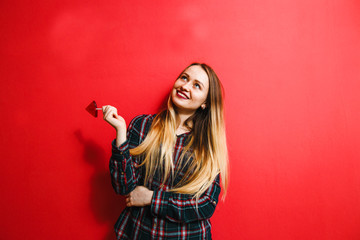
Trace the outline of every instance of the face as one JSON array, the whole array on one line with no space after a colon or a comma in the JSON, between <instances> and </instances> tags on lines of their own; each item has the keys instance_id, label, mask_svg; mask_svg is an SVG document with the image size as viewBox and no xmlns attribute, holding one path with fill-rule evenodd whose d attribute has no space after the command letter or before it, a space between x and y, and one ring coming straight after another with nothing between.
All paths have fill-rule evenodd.
<instances>
[{"instance_id":1,"label":"face","mask_svg":"<svg viewBox=\"0 0 360 240\"><path fill-rule=\"evenodd\" d=\"M209 80L206 72L198 65L193 65L186 69L175 82L171 93L171 97L172 101L179 111L185 112L191 114L195 112L199 107L207 107L205 102L208 94L209 88Z\"/></svg>"}]
</instances>

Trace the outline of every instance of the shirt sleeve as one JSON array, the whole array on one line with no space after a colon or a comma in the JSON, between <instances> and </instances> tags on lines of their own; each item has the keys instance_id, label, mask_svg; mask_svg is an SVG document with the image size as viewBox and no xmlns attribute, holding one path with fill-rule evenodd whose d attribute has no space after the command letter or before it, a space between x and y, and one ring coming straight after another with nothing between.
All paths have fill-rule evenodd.
<instances>
[{"instance_id":1,"label":"shirt sleeve","mask_svg":"<svg viewBox=\"0 0 360 240\"><path fill-rule=\"evenodd\" d=\"M194 195L168 192L163 189L158 189L154 191L152 200L151 205L151 213L155 216L162 217L174 222L189 222L201 220L208 219L213 215L216 206L218 202L218 198L221 190L219 179L219 174L215 179L208 189L199 197L197 207L196 206L196 199L192 197Z\"/></svg>"},{"instance_id":2,"label":"shirt sleeve","mask_svg":"<svg viewBox=\"0 0 360 240\"><path fill-rule=\"evenodd\" d=\"M140 134L142 126L143 115L135 117L130 123L127 130L127 140L117 148L116 144L116 140L112 140L112 153L109 165L112 185L116 193L122 195L126 195L133 191L137 185L140 177L139 170L140 169L135 166L139 164L138 159L130 155L130 148L134 148L140 144Z\"/></svg>"}]
</instances>

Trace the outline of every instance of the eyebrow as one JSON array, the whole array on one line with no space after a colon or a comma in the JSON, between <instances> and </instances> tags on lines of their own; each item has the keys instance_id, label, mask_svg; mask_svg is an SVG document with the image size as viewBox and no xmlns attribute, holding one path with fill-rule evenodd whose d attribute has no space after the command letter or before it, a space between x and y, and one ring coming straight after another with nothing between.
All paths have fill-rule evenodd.
<instances>
[{"instance_id":1,"label":"eyebrow","mask_svg":"<svg viewBox=\"0 0 360 240\"><path fill-rule=\"evenodd\" d=\"M196 81L196 82L201 84L203 87L204 88L205 88L204 84L200 81L196 79L193 80ZM185 72L182 73L185 74L188 78L190 75Z\"/></svg>"}]
</instances>

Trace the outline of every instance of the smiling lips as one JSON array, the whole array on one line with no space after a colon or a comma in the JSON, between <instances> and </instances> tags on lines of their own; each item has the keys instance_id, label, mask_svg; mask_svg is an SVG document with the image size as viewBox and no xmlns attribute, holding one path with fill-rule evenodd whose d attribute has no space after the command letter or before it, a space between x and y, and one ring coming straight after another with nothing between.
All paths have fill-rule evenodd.
<instances>
[{"instance_id":1,"label":"smiling lips","mask_svg":"<svg viewBox=\"0 0 360 240\"><path fill-rule=\"evenodd\" d=\"M177 90L177 95L182 98L185 99L189 99L189 97L183 92L179 90Z\"/></svg>"}]
</instances>

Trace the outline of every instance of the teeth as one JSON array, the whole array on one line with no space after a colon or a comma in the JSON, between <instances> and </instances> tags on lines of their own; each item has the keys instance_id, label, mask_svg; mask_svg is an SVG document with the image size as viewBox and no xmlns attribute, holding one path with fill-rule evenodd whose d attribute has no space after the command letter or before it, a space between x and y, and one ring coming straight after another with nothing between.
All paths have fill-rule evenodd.
<instances>
[{"instance_id":1,"label":"teeth","mask_svg":"<svg viewBox=\"0 0 360 240\"><path fill-rule=\"evenodd\" d=\"M185 98L186 98L188 97L184 94L180 92L177 93Z\"/></svg>"}]
</instances>

